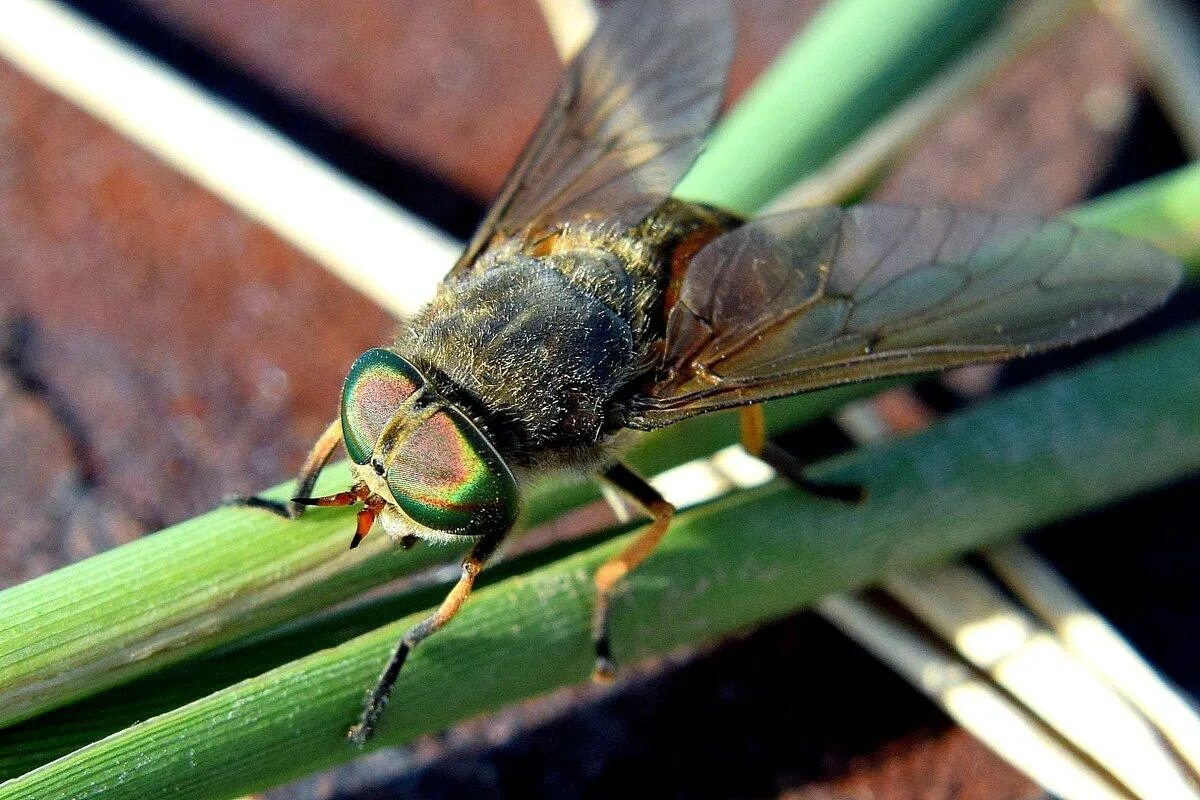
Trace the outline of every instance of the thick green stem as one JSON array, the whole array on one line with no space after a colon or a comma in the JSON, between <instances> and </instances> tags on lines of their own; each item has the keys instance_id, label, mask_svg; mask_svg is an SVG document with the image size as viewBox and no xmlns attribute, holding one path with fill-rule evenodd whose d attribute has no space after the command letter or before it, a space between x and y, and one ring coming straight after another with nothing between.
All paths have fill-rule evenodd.
<instances>
[{"instance_id":1,"label":"thick green stem","mask_svg":"<svg viewBox=\"0 0 1200 800\"><path fill-rule=\"evenodd\" d=\"M432 556L388 552L378 538L352 554L344 553L349 522L344 514L319 513L294 526L245 509L222 509L0 594L0 725L9 724L168 665L248 633L270 627L431 563ZM838 0L828 5L735 115L715 134L707 156L688 179L694 195L722 205L747 208L743 189L770 174L786 184L839 148L976 38L1004 5L1000 0L924 0L881 7L873 0ZM680 426L678 431L650 436L634 460L649 473L734 441L727 415ZM805 123L787 127L787 142L777 142L782 151L806 153L804 164L783 165L755 131L753 148L745 148L747 124L771 108ZM527 519L534 523L595 495L589 487L552 487L534 493L527 501ZM772 414L776 422L796 423L826 413L837 400L865 390L857 389L790 400ZM345 470L334 468L321 489L344 489ZM729 174L721 164L735 156L738 169Z\"/></svg>"},{"instance_id":2,"label":"thick green stem","mask_svg":"<svg viewBox=\"0 0 1200 800\"><path fill-rule=\"evenodd\" d=\"M1178 257L1187 266L1191 279L1200 276L1200 161L1188 166L1102 197L1072 212L1069 217L1081 225L1108 229L1122 234L1152 242Z\"/></svg>"},{"instance_id":3,"label":"thick green stem","mask_svg":"<svg viewBox=\"0 0 1200 800\"><path fill-rule=\"evenodd\" d=\"M820 469L819 477L863 483L872 493L868 503L852 506L813 500L780 483L741 493L683 515L658 553L631 577L614 607L614 649L626 662L706 639L798 609L833 591L862 586L891 571L915 569L984 544L1188 475L1200 469L1200 325L1145 346L1031 386L950 418L911 438L857 451ZM356 756L343 736L397 636L417 618L410 617L328 650L314 654L139 724L0 786L0 799L46 800L79 795L109 798L213 798L250 792ZM374 746L401 742L503 704L585 679L592 659L587 634L594 568L622 543L617 540L481 590L451 626L416 650L407 667Z\"/></svg>"}]
</instances>

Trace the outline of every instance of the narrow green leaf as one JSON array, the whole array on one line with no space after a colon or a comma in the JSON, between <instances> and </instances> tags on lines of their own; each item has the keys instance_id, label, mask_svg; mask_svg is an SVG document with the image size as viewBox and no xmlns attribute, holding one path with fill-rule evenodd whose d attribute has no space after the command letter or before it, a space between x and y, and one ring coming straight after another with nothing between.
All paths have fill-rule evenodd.
<instances>
[{"instance_id":1,"label":"narrow green leaf","mask_svg":"<svg viewBox=\"0 0 1200 800\"><path fill-rule=\"evenodd\" d=\"M1006 0L909 0L885 3L878 0L842 0L826 4L727 116L699 160L675 192L680 197L708 201L745 214L752 213L800 178L810 175L954 59L992 26L1007 6Z\"/></svg>"},{"instance_id":2,"label":"narrow green leaf","mask_svg":"<svg viewBox=\"0 0 1200 800\"><path fill-rule=\"evenodd\" d=\"M12 778L126 727L327 647L332 647L401 618L436 605L450 589L449 581L436 581L393 594L359 601L238 641L213 652L149 674L104 692L0 731L0 782ZM568 556L629 529L628 524L591 536L572 539L493 564L480 578L481 587Z\"/></svg>"},{"instance_id":3,"label":"narrow green leaf","mask_svg":"<svg viewBox=\"0 0 1200 800\"><path fill-rule=\"evenodd\" d=\"M614 645L626 662L715 636L792 611L830 592L863 585L890 571L915 569L972 548L1200 471L1200 326L1194 326L1136 349L1017 391L947 419L917 436L857 451L820 469L818 477L861 482L872 492L869 502L856 506L816 501L780 483L735 495L683 515L654 558L632 576L614 608ZM212 798L254 791L358 755L344 740L345 729L356 717L365 686L370 686L396 639L417 617L410 617L329 650L319 652L146 721L0 786L0 798ZM454 624L415 651L374 746L398 743L491 708L586 678L591 659L587 633L594 568L621 544L618 540L483 589Z\"/></svg>"},{"instance_id":4,"label":"narrow green leaf","mask_svg":"<svg viewBox=\"0 0 1200 800\"><path fill-rule=\"evenodd\" d=\"M1185 167L1107 195L1080 208L1069 215L1072 220L1082 225L1109 229L1122 234L1152 242L1173 254L1187 265L1192 279L1200 275L1200 162L1195 162Z\"/></svg>"},{"instance_id":5,"label":"narrow green leaf","mask_svg":"<svg viewBox=\"0 0 1200 800\"><path fill-rule=\"evenodd\" d=\"M399 576L431 565L437 551L409 555L388 549L381 537L372 537L355 554L344 553L350 523L344 514L323 512L292 525L246 509L220 509L135 543L0 593L0 725L10 724L169 665L252 632L266 629ZM720 127L705 158L692 173L696 188L710 202L743 208L742 188L768 176L788 183L809 167L781 164L756 134L753 148L745 148L746 127L764 108L808 120L798 127L768 125L764 130L788 130L788 141L777 143L782 150L807 154L805 163L818 164L976 38L1005 4L999 0L926 0L881 6L873 0L838 0L829 4L748 100L749 109ZM685 423L672 432L651 435L633 459L649 473L732 442L735 437L728 415ZM526 518L534 523L595 496L592 486L550 486L528 498ZM826 413L837 401L869 390L857 387L790 400L771 413L775 423L794 423ZM345 468L334 466L323 479L320 491L342 489L347 483ZM720 165L733 156L739 169L731 175ZM289 488L278 486L273 495L286 496Z\"/></svg>"}]
</instances>

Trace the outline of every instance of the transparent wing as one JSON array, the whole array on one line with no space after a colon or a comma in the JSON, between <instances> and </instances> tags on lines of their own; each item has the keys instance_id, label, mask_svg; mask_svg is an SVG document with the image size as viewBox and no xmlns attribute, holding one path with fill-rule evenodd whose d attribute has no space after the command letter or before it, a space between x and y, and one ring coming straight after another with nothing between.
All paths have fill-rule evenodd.
<instances>
[{"instance_id":1,"label":"transparent wing","mask_svg":"<svg viewBox=\"0 0 1200 800\"><path fill-rule=\"evenodd\" d=\"M927 209L865 204L853 208L816 207L760 218L715 240L697 254L682 277L678 302L668 312L664 359L642 395L632 399L630 427L655 428L692 415L849 382L1009 358L1101 335L1162 304L1180 280L1181 267L1169 256L1152 246L1102 231L1080 229L1064 222L970 212L951 208Z\"/></svg>"},{"instance_id":2,"label":"transparent wing","mask_svg":"<svg viewBox=\"0 0 1200 800\"><path fill-rule=\"evenodd\" d=\"M494 205L451 273L467 270L490 245L546 227L556 222L593 217L632 227L665 199L695 159L718 110L733 49L732 25L725 0L622 0L604 13L596 32L564 72L551 105L505 183Z\"/></svg>"}]
</instances>

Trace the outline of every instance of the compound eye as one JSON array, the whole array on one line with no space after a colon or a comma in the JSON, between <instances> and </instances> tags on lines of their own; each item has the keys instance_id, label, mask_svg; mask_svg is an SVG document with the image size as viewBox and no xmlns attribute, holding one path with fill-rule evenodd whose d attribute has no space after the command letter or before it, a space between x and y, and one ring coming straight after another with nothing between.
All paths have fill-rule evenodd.
<instances>
[{"instance_id":1,"label":"compound eye","mask_svg":"<svg viewBox=\"0 0 1200 800\"><path fill-rule=\"evenodd\" d=\"M416 369L404 359L389 350L377 348L363 353L352 365L344 384L340 410L345 447L351 459L358 465L367 465L381 432L401 404L424 383L424 379Z\"/></svg>"},{"instance_id":2,"label":"compound eye","mask_svg":"<svg viewBox=\"0 0 1200 800\"><path fill-rule=\"evenodd\" d=\"M511 471L483 433L457 408L445 407L428 418L401 443L387 474L387 482L395 500L406 515L425 527L452 534L478 535L490 530L509 527L515 519L517 506L517 486Z\"/></svg>"}]
</instances>

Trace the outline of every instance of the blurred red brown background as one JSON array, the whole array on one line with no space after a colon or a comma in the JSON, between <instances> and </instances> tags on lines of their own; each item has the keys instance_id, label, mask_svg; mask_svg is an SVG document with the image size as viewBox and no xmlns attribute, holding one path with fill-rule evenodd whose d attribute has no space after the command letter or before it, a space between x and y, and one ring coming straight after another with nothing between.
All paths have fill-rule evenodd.
<instances>
[{"instance_id":1,"label":"blurred red brown background","mask_svg":"<svg viewBox=\"0 0 1200 800\"><path fill-rule=\"evenodd\" d=\"M388 338L388 316L274 235L4 62L0 66L0 575L7 586L209 509L226 496L285 480L332 414L345 368L359 351ZM543 108L559 66L535 3L390 0L155 0L142 3L88 3L190 42L237 74L370 147L432 173L466 196L485 201L495 190ZM945 123L881 189L890 198L921 202L949 199L977 206L1051 212L1075 203L1109 163L1123 118L1095 112L1129 105L1137 88L1129 49L1106 23L1089 15L1013 66L975 102ZM910 730L894 730L853 757L832 759L825 774L789 774L786 763L743 794L812 798L1034 798L1041 792L935 713L917 710ZM426 765L486 756L488 745L521 737L525 728L574 715L597 694L590 688L524 707L417 746L417 761ZM740 48L731 85L736 96L811 15L814 2L735 0ZM326 797L386 775L407 759L394 756L271 793L277 798ZM772 648L801 654L796 624L723 649L710 659L769 658ZM654 758L673 754L661 721L638 720L635 702L622 731L655 727L655 738L609 770L648 769ZM870 727L887 708L847 707L854 724ZM679 796L708 796L702 787L680 786ZM792 725L806 726L804 709L796 707ZM448 796L446 787L430 786L428 796Z\"/></svg>"}]
</instances>

